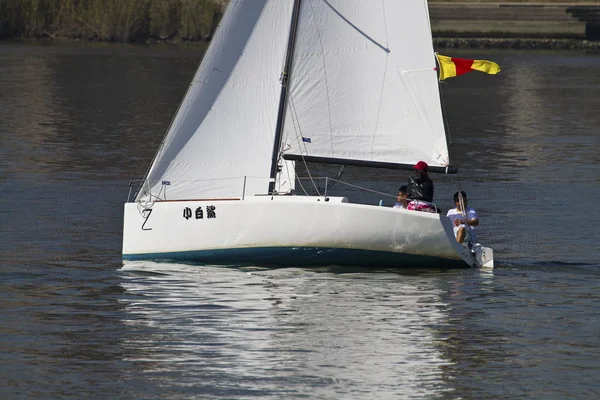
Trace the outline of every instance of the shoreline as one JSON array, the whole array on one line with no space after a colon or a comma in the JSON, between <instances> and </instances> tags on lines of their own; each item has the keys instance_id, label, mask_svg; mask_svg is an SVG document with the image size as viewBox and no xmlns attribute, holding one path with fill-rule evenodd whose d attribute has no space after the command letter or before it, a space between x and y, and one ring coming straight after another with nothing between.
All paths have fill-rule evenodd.
<instances>
[{"instance_id":1,"label":"shoreline","mask_svg":"<svg viewBox=\"0 0 600 400\"><path fill-rule=\"evenodd\" d=\"M521 50L600 50L600 42L581 39L543 38L496 38L492 37L488 38L476 37L451 37L433 36L433 48L452 49L498 49ZM154 39L150 39L143 41L137 41L121 42L97 40L86 40L78 38L59 37L54 36L52 37L30 38L0 38L0 44L5 43L16 43L20 42L27 43L33 43L38 42L47 44L52 42L65 43L70 42L84 44L108 44L155 45L165 44L172 45L191 45L208 46L209 41L201 40L192 40L170 39L164 40Z\"/></svg>"},{"instance_id":2,"label":"shoreline","mask_svg":"<svg viewBox=\"0 0 600 400\"><path fill-rule=\"evenodd\" d=\"M430 24L434 46L440 48L473 49L553 50L600 50L600 0L431 0L428 5ZM97 10L89 5L80 10L67 7L73 0L68 0L57 10L41 7L52 0L39 0L38 6L10 11L0 0L0 21L5 20L4 24L0 24L0 41L21 41L97 43L162 44L208 44L217 27L225 6L229 0L199 0L195 3L173 3L165 10L155 5L162 4L163 0L121 0L119 8L107 10ZM91 19L90 15L96 15L95 19Z\"/></svg>"},{"instance_id":3,"label":"shoreline","mask_svg":"<svg viewBox=\"0 0 600 400\"><path fill-rule=\"evenodd\" d=\"M457 37L435 37L434 35L433 40L434 47L441 48L472 49L502 49L525 50L600 50L600 42L577 39L536 38L501 38Z\"/></svg>"}]
</instances>

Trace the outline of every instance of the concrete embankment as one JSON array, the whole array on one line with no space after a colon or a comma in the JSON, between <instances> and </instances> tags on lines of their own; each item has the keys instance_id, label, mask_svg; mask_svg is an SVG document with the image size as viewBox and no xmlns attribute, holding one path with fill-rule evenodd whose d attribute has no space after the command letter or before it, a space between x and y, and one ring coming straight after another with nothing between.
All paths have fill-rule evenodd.
<instances>
[{"instance_id":1,"label":"concrete embankment","mask_svg":"<svg viewBox=\"0 0 600 400\"><path fill-rule=\"evenodd\" d=\"M435 43L439 47L463 47L555 49L600 49L600 4L515 3L443 2L429 2L431 25Z\"/></svg>"}]
</instances>

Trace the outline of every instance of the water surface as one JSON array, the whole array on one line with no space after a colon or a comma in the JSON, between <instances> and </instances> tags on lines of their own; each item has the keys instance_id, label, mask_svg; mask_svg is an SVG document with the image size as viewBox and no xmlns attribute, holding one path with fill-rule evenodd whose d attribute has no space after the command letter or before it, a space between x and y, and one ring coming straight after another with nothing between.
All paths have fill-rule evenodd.
<instances>
[{"instance_id":1,"label":"water surface","mask_svg":"<svg viewBox=\"0 0 600 400\"><path fill-rule=\"evenodd\" d=\"M495 77L474 73L446 81L441 87L452 140L451 158L460 173L455 176L434 176L437 203L447 209L458 185L464 189L482 218L478 238L495 249L497 268L490 272L472 269L443 271L323 268L299 269L232 268L143 262L121 264L122 203L127 197L129 180L142 178L202 55L200 47L1 43L0 48L0 277L0 398L43 399L115 398L332 399L398 398L449 399L597 398L600 394L599 254L600 142L597 127L600 123L600 55L575 52L452 51L450 55L497 60L504 70ZM392 195L406 179L404 172L346 168L343 179ZM391 204L393 198L338 186L331 189L362 202Z\"/></svg>"}]
</instances>

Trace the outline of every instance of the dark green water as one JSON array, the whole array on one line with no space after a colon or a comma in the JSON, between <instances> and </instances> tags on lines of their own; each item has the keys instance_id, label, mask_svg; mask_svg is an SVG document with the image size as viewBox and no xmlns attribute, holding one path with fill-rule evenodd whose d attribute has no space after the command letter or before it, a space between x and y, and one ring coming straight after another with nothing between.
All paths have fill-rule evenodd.
<instances>
[{"instance_id":1,"label":"dark green water","mask_svg":"<svg viewBox=\"0 0 600 400\"><path fill-rule=\"evenodd\" d=\"M0 44L0 316L0 399L67 399L315 398L534 399L597 398L600 394L600 294L600 214L597 203L600 198L600 55L575 52L441 52L448 55L492 59L503 67L502 73L494 77L473 73L443 84L444 101L453 140L452 161L461 171L457 177L434 176L438 204L447 208L458 185L465 189L482 220L478 238L496 250L496 270L413 271L342 269L338 268L302 269L227 268L136 262L123 266L120 259L122 204L127 197L129 179L141 179L202 55L199 48L61 44L60 45ZM406 177L403 172L347 169L343 179L392 194ZM375 204L381 197L336 187L340 194Z\"/></svg>"}]
</instances>

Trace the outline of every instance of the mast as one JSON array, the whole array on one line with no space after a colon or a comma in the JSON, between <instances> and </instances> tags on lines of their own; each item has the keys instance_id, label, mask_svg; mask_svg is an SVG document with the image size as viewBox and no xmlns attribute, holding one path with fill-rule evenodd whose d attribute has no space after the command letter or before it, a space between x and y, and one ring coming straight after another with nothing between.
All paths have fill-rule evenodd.
<instances>
[{"instance_id":1,"label":"mast","mask_svg":"<svg viewBox=\"0 0 600 400\"><path fill-rule=\"evenodd\" d=\"M275 187L275 180L278 170L279 151L281 146L281 140L283 129L283 125L287 101L289 73L291 68L296 36L300 6L300 0L294 0L290 30L288 40L286 58L283 71L281 75L281 88L280 97L273 149L272 156L272 160L268 193L272 194Z\"/></svg>"}]
</instances>

